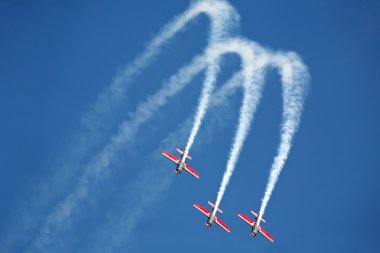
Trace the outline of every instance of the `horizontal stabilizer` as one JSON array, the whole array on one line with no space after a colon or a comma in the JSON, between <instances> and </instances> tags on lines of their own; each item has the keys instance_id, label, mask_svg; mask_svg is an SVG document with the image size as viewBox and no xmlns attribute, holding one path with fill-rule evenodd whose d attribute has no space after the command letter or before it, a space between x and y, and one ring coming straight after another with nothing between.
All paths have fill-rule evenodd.
<instances>
[{"instance_id":1,"label":"horizontal stabilizer","mask_svg":"<svg viewBox=\"0 0 380 253\"><path fill-rule=\"evenodd\" d=\"M258 217L260 215L255 212L251 210L251 212L257 219ZM261 218L261 221L266 222L264 218Z\"/></svg>"},{"instance_id":2,"label":"horizontal stabilizer","mask_svg":"<svg viewBox=\"0 0 380 253\"><path fill-rule=\"evenodd\" d=\"M184 151L178 148L177 147L177 151L182 155L184 154ZM189 154L187 154L187 158L192 159Z\"/></svg>"},{"instance_id":3,"label":"horizontal stabilizer","mask_svg":"<svg viewBox=\"0 0 380 253\"><path fill-rule=\"evenodd\" d=\"M211 203L213 202L208 201L208 203L211 207L215 208L215 204ZM219 208L217 208L217 212L218 210L221 214L222 213L224 212Z\"/></svg>"}]
</instances>

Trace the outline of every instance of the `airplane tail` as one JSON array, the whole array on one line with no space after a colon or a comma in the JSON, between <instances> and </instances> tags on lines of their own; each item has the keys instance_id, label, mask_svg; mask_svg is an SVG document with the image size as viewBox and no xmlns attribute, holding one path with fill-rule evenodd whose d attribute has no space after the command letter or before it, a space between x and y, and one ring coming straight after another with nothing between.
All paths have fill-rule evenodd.
<instances>
[{"instance_id":1,"label":"airplane tail","mask_svg":"<svg viewBox=\"0 0 380 253\"><path fill-rule=\"evenodd\" d=\"M184 151L178 148L177 147L177 151L182 155L184 154ZM192 159L189 154L188 156L187 154L187 158L189 158L191 160Z\"/></svg>"},{"instance_id":2,"label":"airplane tail","mask_svg":"<svg viewBox=\"0 0 380 253\"><path fill-rule=\"evenodd\" d=\"M259 214L251 210L251 212L257 219L259 215L257 215ZM266 222L264 218L261 218L261 221Z\"/></svg>"},{"instance_id":3,"label":"airplane tail","mask_svg":"<svg viewBox=\"0 0 380 253\"><path fill-rule=\"evenodd\" d=\"M212 202L208 201L208 203L211 207L215 208L215 206ZM224 212L219 208L217 208L217 212L218 210L221 214L222 213Z\"/></svg>"}]
</instances>

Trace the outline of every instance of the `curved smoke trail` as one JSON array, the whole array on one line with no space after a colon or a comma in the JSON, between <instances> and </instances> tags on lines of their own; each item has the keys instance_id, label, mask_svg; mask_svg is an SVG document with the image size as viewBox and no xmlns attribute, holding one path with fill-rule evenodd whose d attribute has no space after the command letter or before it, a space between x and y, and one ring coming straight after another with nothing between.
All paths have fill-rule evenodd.
<instances>
[{"instance_id":1,"label":"curved smoke trail","mask_svg":"<svg viewBox=\"0 0 380 253\"><path fill-rule=\"evenodd\" d=\"M211 64L206 71L206 76L201 93L198 106L193 124L185 149L182 159L183 160L186 158L192 145L193 145L195 138L196 137L206 112L211 94L213 91L216 80L216 76L219 70L219 66L217 62Z\"/></svg>"},{"instance_id":2,"label":"curved smoke trail","mask_svg":"<svg viewBox=\"0 0 380 253\"><path fill-rule=\"evenodd\" d=\"M231 177L235 168L239 155L249 131L252 120L253 120L256 109L261 97L264 77L263 68L266 63L267 57L264 50L255 43L242 39L237 38L226 43L217 45L216 47L221 47L223 52L232 52L237 54L241 57L242 65L243 86L244 90L243 100L240 109L238 126L234 138L233 144L231 148L226 168L216 199L212 215L215 215L217 211Z\"/></svg>"},{"instance_id":3,"label":"curved smoke trail","mask_svg":"<svg viewBox=\"0 0 380 253\"><path fill-rule=\"evenodd\" d=\"M295 134L298 129L302 112L305 97L309 82L309 76L307 68L298 57L295 53L289 53L287 54L279 54L273 58L273 65L278 68L280 72L283 92L283 109L281 129L281 141L276 155L272 164L268 181L262 201L258 219L258 224L259 224L264 213L282 169L286 161L292 145L292 141Z\"/></svg>"}]
</instances>

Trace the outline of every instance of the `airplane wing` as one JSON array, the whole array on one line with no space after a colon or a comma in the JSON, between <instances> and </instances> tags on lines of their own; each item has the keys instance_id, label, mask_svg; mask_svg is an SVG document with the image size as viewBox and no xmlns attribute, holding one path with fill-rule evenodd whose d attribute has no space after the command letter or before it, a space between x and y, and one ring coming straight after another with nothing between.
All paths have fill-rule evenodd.
<instances>
[{"instance_id":1,"label":"airplane wing","mask_svg":"<svg viewBox=\"0 0 380 253\"><path fill-rule=\"evenodd\" d=\"M274 242L274 238L265 230L261 227L259 231L262 235L263 235L268 239L273 242Z\"/></svg>"},{"instance_id":2,"label":"airplane wing","mask_svg":"<svg viewBox=\"0 0 380 253\"><path fill-rule=\"evenodd\" d=\"M187 164L185 162L185 167L183 168L195 177L199 179L199 174L194 170Z\"/></svg>"},{"instance_id":3,"label":"airplane wing","mask_svg":"<svg viewBox=\"0 0 380 253\"><path fill-rule=\"evenodd\" d=\"M192 205L204 214L209 217L210 217L211 213L210 211L196 203L195 203Z\"/></svg>"},{"instance_id":4,"label":"airplane wing","mask_svg":"<svg viewBox=\"0 0 380 253\"><path fill-rule=\"evenodd\" d=\"M162 154L171 160L175 163L178 164L180 160L179 158L165 151L163 151Z\"/></svg>"},{"instance_id":5,"label":"airplane wing","mask_svg":"<svg viewBox=\"0 0 380 253\"><path fill-rule=\"evenodd\" d=\"M254 226L255 222L255 221L240 213L238 213L238 216L249 224L249 225Z\"/></svg>"},{"instance_id":6,"label":"airplane wing","mask_svg":"<svg viewBox=\"0 0 380 253\"><path fill-rule=\"evenodd\" d=\"M217 217L216 216L215 222L224 229L228 232L231 232L230 228L220 219Z\"/></svg>"}]
</instances>

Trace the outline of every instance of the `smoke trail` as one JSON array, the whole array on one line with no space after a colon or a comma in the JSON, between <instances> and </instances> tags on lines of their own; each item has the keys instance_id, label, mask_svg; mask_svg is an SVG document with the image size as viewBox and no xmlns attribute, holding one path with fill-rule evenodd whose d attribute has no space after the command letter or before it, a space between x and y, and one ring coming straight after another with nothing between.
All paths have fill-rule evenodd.
<instances>
[{"instance_id":1,"label":"smoke trail","mask_svg":"<svg viewBox=\"0 0 380 253\"><path fill-rule=\"evenodd\" d=\"M258 220L258 225L259 225L277 181L287 158L292 145L292 141L295 134L298 129L302 112L304 102L304 98L308 87L309 79L310 78L306 67L295 53L289 53L287 54L277 55L273 60L273 65L277 66L280 71L283 90L283 112L282 116L283 118L281 128L281 141L276 155L272 164L268 181L261 205Z\"/></svg>"},{"instance_id":2,"label":"smoke trail","mask_svg":"<svg viewBox=\"0 0 380 253\"><path fill-rule=\"evenodd\" d=\"M232 52L236 53L241 57L242 63L242 69L244 93L242 104L240 110L239 122L238 125L230 152L226 168L218 193L212 215L215 215L235 167L248 132L261 96L264 76L263 68L267 60L267 56L262 48L252 42L239 38L228 41L230 42L216 46L224 48L225 52Z\"/></svg>"},{"instance_id":3,"label":"smoke trail","mask_svg":"<svg viewBox=\"0 0 380 253\"><path fill-rule=\"evenodd\" d=\"M209 101L210 96L213 91L214 85L216 80L216 76L219 70L219 65L218 67L217 61L210 66L208 68L206 72L206 76L200 98L199 103L191 132L188 139L184 153L182 157L181 162L183 162L189 152L190 149L199 130L201 124L206 112Z\"/></svg>"}]
</instances>

